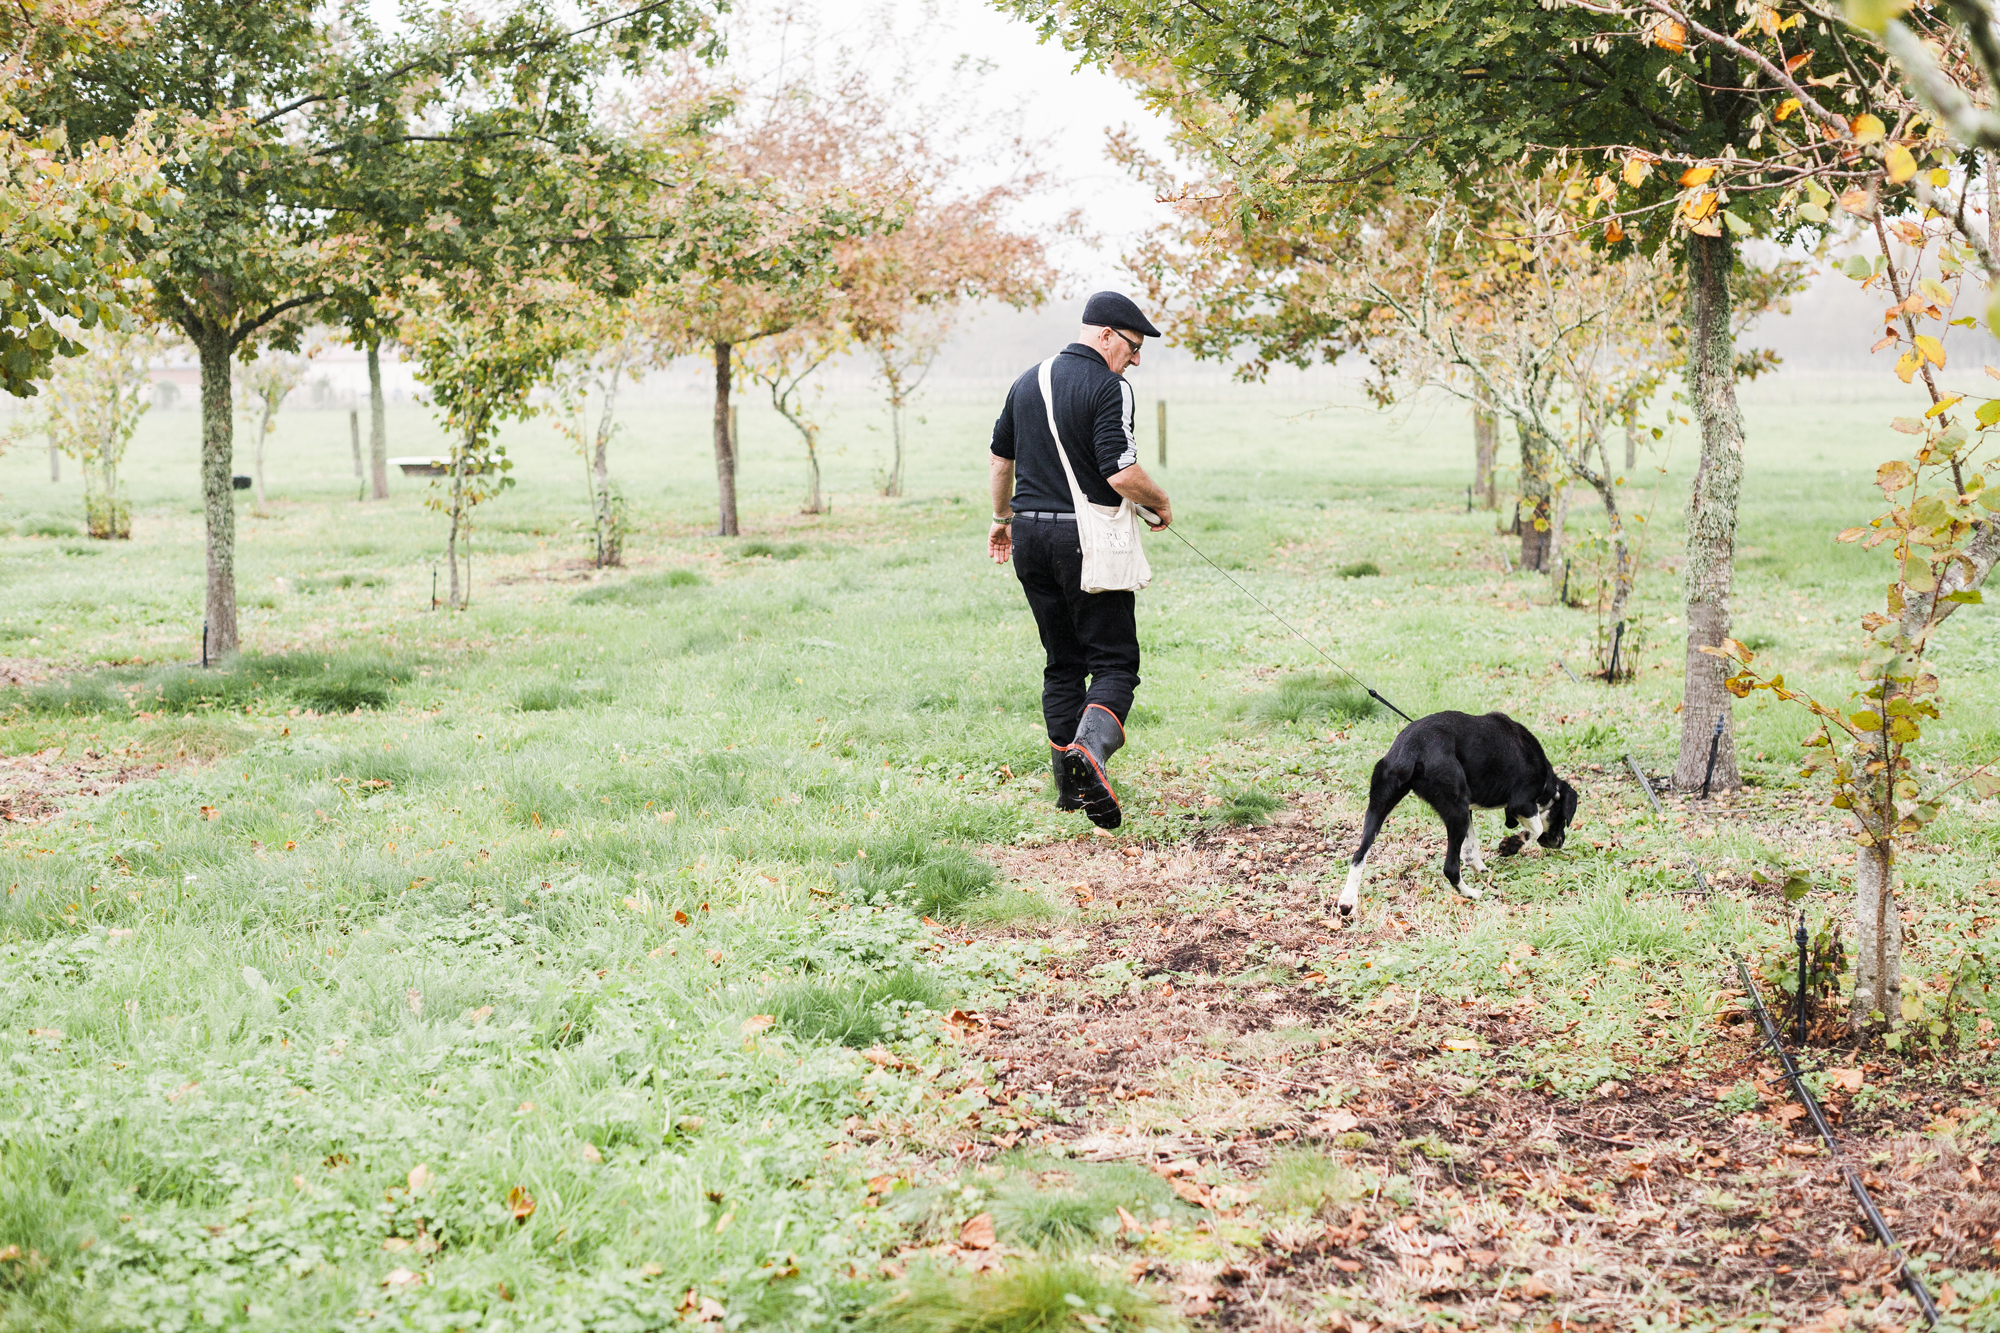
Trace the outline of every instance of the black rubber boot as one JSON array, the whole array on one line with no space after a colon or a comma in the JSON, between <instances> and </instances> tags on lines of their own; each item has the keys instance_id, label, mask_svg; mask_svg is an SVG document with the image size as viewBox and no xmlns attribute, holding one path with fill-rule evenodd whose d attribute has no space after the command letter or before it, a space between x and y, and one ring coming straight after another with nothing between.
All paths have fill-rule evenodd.
<instances>
[{"instance_id":1,"label":"black rubber boot","mask_svg":"<svg viewBox=\"0 0 2000 1333\"><path fill-rule=\"evenodd\" d=\"M1064 764L1070 780L1080 795L1086 815L1100 828L1115 829L1122 823L1122 814L1108 778L1107 762L1124 743L1124 728L1112 711L1100 704L1092 704L1086 708L1075 739L1064 753Z\"/></svg>"},{"instance_id":2,"label":"black rubber boot","mask_svg":"<svg viewBox=\"0 0 2000 1333\"><path fill-rule=\"evenodd\" d=\"M1068 748L1051 743L1056 795L1056 808L1060 811L1071 811L1083 808L1083 801L1076 784L1070 779L1065 760Z\"/></svg>"}]
</instances>

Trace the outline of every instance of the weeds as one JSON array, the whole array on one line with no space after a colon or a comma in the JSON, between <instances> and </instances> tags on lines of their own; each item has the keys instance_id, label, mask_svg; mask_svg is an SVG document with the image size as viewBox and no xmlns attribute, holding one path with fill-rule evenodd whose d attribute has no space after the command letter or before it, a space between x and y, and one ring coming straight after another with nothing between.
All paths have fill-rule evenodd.
<instances>
[{"instance_id":1,"label":"weeds","mask_svg":"<svg viewBox=\"0 0 2000 1333\"><path fill-rule=\"evenodd\" d=\"M1309 1213L1338 1208L1367 1193L1369 1186L1360 1175L1334 1161L1324 1150L1301 1145L1280 1153L1274 1157L1264 1177L1258 1196L1259 1204L1276 1211Z\"/></svg>"},{"instance_id":2,"label":"weeds","mask_svg":"<svg viewBox=\"0 0 2000 1333\"><path fill-rule=\"evenodd\" d=\"M1221 803L1209 810L1206 817L1209 822L1245 827L1257 826L1268 822L1270 817L1285 804L1281 798L1257 786L1226 787L1220 794Z\"/></svg>"},{"instance_id":3,"label":"weeds","mask_svg":"<svg viewBox=\"0 0 2000 1333\"><path fill-rule=\"evenodd\" d=\"M833 1043L858 1048L872 1047L899 1031L905 1017L949 1008L951 994L932 974L907 967L886 975L863 980L803 980L780 987L768 1000L769 1011L783 1029L804 1041Z\"/></svg>"},{"instance_id":4,"label":"weeds","mask_svg":"<svg viewBox=\"0 0 2000 1333\"><path fill-rule=\"evenodd\" d=\"M1308 672L1288 676L1273 689L1257 696L1251 706L1252 716L1267 724L1282 723L1295 724L1325 719L1342 725L1366 719L1378 711L1378 704L1363 688L1348 681L1325 674Z\"/></svg>"}]
</instances>

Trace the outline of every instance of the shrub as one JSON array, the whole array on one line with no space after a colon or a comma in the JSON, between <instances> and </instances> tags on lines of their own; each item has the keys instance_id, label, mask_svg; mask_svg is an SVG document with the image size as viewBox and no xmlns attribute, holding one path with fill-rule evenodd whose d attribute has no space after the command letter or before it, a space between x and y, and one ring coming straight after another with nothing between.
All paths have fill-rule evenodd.
<instances>
[{"instance_id":1,"label":"shrub","mask_svg":"<svg viewBox=\"0 0 2000 1333\"><path fill-rule=\"evenodd\" d=\"M917 1269L894 1296L865 1312L863 1327L885 1333L1136 1333L1174 1328L1178 1320L1130 1284L1100 1276L1090 1265L1079 1262L1015 1262L1002 1271L981 1275L927 1265Z\"/></svg>"}]
</instances>

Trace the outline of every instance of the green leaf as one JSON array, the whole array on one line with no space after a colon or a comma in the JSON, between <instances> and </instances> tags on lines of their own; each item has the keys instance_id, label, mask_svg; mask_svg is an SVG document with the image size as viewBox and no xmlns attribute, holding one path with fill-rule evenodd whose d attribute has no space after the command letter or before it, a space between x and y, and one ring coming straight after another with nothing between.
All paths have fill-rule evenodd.
<instances>
[{"instance_id":1,"label":"green leaf","mask_svg":"<svg viewBox=\"0 0 2000 1333\"><path fill-rule=\"evenodd\" d=\"M1965 590L1944 594L1941 600L1963 604L1984 604L1981 590Z\"/></svg>"},{"instance_id":2,"label":"green leaf","mask_svg":"<svg viewBox=\"0 0 2000 1333\"><path fill-rule=\"evenodd\" d=\"M1747 237L1753 234L1754 230L1751 225L1732 212L1724 209L1721 217L1732 234L1741 237Z\"/></svg>"},{"instance_id":3,"label":"green leaf","mask_svg":"<svg viewBox=\"0 0 2000 1333\"><path fill-rule=\"evenodd\" d=\"M1789 903L1796 903L1805 897L1811 890L1812 886L1809 880L1802 876L1795 875L1788 878L1783 887L1783 893L1785 900Z\"/></svg>"}]
</instances>

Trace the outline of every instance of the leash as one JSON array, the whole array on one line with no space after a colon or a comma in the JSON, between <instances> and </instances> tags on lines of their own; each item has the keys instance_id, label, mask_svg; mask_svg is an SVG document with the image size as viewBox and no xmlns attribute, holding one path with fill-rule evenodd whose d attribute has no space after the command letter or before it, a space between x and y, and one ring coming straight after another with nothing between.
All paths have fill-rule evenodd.
<instances>
[{"instance_id":1,"label":"leash","mask_svg":"<svg viewBox=\"0 0 2000 1333\"><path fill-rule=\"evenodd\" d=\"M1169 526L1166 530L1252 601L1320 656L1325 662L1357 684L1372 698L1408 722L1415 722L1413 718L1395 705L1365 681L1322 649L1301 631L1287 621L1180 533L1177 528ZM1150 524L1158 523L1157 514L1143 506L1134 505L1136 512Z\"/></svg>"},{"instance_id":2,"label":"leash","mask_svg":"<svg viewBox=\"0 0 2000 1333\"><path fill-rule=\"evenodd\" d=\"M1928 1324L1935 1327L1940 1315L1930 1292L1911 1266L1908 1256L1894 1236L1857 1171L1845 1160L1832 1130L1811 1090L1806 1086L1796 1060L1783 1044L1781 1032L1768 1010L1742 955L1730 950L1730 958L1753 1009L1763 1037L1780 1062L1795 1097L1803 1107L1878 1241L1896 1260L1903 1283L1918 1304ZM1712 888L1702 871L1693 846L1684 830L1675 827L1703 901L1713 906ZM1643 769L1629 751L1624 757L1657 819L1665 820L1664 812ZM1804 991L1801 987L1801 1016Z\"/></svg>"}]
</instances>

